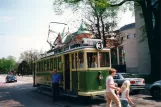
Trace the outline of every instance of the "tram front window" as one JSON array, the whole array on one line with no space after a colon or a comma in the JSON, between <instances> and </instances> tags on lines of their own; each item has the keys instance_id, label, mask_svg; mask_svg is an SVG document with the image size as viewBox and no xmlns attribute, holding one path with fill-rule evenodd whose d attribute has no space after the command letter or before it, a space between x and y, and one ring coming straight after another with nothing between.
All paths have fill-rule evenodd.
<instances>
[{"instance_id":1,"label":"tram front window","mask_svg":"<svg viewBox=\"0 0 161 107\"><path fill-rule=\"evenodd\" d=\"M99 53L100 67L109 67L110 65L109 56L109 52L101 52Z\"/></svg>"},{"instance_id":2,"label":"tram front window","mask_svg":"<svg viewBox=\"0 0 161 107\"><path fill-rule=\"evenodd\" d=\"M87 58L88 64L88 68L97 68L98 66L98 62L97 53L95 52L91 53L87 53L87 57L88 59Z\"/></svg>"}]
</instances>

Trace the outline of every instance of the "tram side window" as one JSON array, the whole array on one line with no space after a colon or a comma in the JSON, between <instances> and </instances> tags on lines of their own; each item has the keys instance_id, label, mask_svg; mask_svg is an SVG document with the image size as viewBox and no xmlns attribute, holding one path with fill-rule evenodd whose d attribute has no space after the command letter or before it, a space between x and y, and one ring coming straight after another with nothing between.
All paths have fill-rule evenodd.
<instances>
[{"instance_id":1,"label":"tram side window","mask_svg":"<svg viewBox=\"0 0 161 107\"><path fill-rule=\"evenodd\" d=\"M101 52L99 53L100 67L109 67L110 66L109 57L109 52Z\"/></svg>"},{"instance_id":2,"label":"tram side window","mask_svg":"<svg viewBox=\"0 0 161 107\"><path fill-rule=\"evenodd\" d=\"M57 65L59 65L57 63L58 61L56 57L55 60L55 69L59 68L58 67Z\"/></svg>"},{"instance_id":3,"label":"tram side window","mask_svg":"<svg viewBox=\"0 0 161 107\"><path fill-rule=\"evenodd\" d=\"M47 64L47 69L46 70L48 71L50 67L49 66L49 59L46 60Z\"/></svg>"},{"instance_id":4,"label":"tram side window","mask_svg":"<svg viewBox=\"0 0 161 107\"><path fill-rule=\"evenodd\" d=\"M41 72L43 72L43 70L44 66L43 61L41 61Z\"/></svg>"},{"instance_id":5,"label":"tram side window","mask_svg":"<svg viewBox=\"0 0 161 107\"><path fill-rule=\"evenodd\" d=\"M44 63L45 67L44 71L47 71L47 60L45 60Z\"/></svg>"},{"instance_id":6,"label":"tram side window","mask_svg":"<svg viewBox=\"0 0 161 107\"><path fill-rule=\"evenodd\" d=\"M84 59L83 54L85 53L81 52L78 52L78 68L84 68Z\"/></svg>"},{"instance_id":7,"label":"tram side window","mask_svg":"<svg viewBox=\"0 0 161 107\"><path fill-rule=\"evenodd\" d=\"M98 60L97 53L95 52L91 53L87 53L87 56L88 60L87 58L88 64L88 68L97 68L98 66Z\"/></svg>"},{"instance_id":8,"label":"tram side window","mask_svg":"<svg viewBox=\"0 0 161 107\"><path fill-rule=\"evenodd\" d=\"M44 61L41 62L42 72L44 71Z\"/></svg>"},{"instance_id":9,"label":"tram side window","mask_svg":"<svg viewBox=\"0 0 161 107\"><path fill-rule=\"evenodd\" d=\"M52 66L53 62L52 61L52 57L50 60L50 69L51 71L53 67Z\"/></svg>"},{"instance_id":10,"label":"tram side window","mask_svg":"<svg viewBox=\"0 0 161 107\"><path fill-rule=\"evenodd\" d=\"M75 67L74 58L74 54L72 54L72 69L76 68Z\"/></svg>"},{"instance_id":11,"label":"tram side window","mask_svg":"<svg viewBox=\"0 0 161 107\"><path fill-rule=\"evenodd\" d=\"M39 62L37 62L37 72L40 72L39 66Z\"/></svg>"},{"instance_id":12,"label":"tram side window","mask_svg":"<svg viewBox=\"0 0 161 107\"><path fill-rule=\"evenodd\" d=\"M45 63L43 59L42 64L42 72L46 71L45 70Z\"/></svg>"},{"instance_id":13,"label":"tram side window","mask_svg":"<svg viewBox=\"0 0 161 107\"><path fill-rule=\"evenodd\" d=\"M50 63L50 59L48 59L48 70L49 72L51 68Z\"/></svg>"},{"instance_id":14,"label":"tram side window","mask_svg":"<svg viewBox=\"0 0 161 107\"><path fill-rule=\"evenodd\" d=\"M39 64L39 72L41 72L41 62L37 63Z\"/></svg>"},{"instance_id":15,"label":"tram side window","mask_svg":"<svg viewBox=\"0 0 161 107\"><path fill-rule=\"evenodd\" d=\"M55 69L55 58L53 58L53 69Z\"/></svg>"},{"instance_id":16,"label":"tram side window","mask_svg":"<svg viewBox=\"0 0 161 107\"><path fill-rule=\"evenodd\" d=\"M55 63L53 64L54 66L53 70L54 69L56 69L56 58L54 58L53 62Z\"/></svg>"},{"instance_id":17,"label":"tram side window","mask_svg":"<svg viewBox=\"0 0 161 107\"><path fill-rule=\"evenodd\" d=\"M61 71L62 69L61 57L58 57L58 70Z\"/></svg>"},{"instance_id":18,"label":"tram side window","mask_svg":"<svg viewBox=\"0 0 161 107\"><path fill-rule=\"evenodd\" d=\"M75 68L77 68L77 53L75 53Z\"/></svg>"},{"instance_id":19,"label":"tram side window","mask_svg":"<svg viewBox=\"0 0 161 107\"><path fill-rule=\"evenodd\" d=\"M39 62L39 72L43 71L42 70L41 62Z\"/></svg>"}]
</instances>

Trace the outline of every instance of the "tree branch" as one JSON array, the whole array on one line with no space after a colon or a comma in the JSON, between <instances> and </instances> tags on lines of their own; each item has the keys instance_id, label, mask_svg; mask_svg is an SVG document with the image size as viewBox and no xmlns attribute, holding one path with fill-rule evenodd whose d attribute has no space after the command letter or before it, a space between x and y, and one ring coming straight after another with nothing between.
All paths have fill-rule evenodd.
<instances>
[{"instance_id":1,"label":"tree branch","mask_svg":"<svg viewBox=\"0 0 161 107\"><path fill-rule=\"evenodd\" d=\"M117 4L111 4L110 7L113 7L120 6L126 2L129 1L137 1L135 0L123 0L123 1Z\"/></svg>"}]
</instances>

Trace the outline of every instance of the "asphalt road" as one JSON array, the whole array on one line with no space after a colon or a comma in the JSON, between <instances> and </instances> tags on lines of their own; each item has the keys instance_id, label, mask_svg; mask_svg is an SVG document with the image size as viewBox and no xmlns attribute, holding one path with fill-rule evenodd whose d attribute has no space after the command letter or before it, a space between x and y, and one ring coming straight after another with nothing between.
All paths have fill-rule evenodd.
<instances>
[{"instance_id":1,"label":"asphalt road","mask_svg":"<svg viewBox=\"0 0 161 107\"><path fill-rule=\"evenodd\" d=\"M5 83L5 75L0 75L0 107L105 107L106 105L106 101L98 98L95 98L91 100L87 100L75 98L67 97L62 97L62 99L60 102L54 103L50 102L52 101L52 97L50 92L44 91L44 93L38 93L35 87L31 87L34 85L32 83L33 81L31 76L19 77L18 78L18 82L16 83ZM147 91L144 91L139 94L135 95L131 95L130 94L131 98L135 104L135 107L161 107L161 101L157 101L153 100L151 96L149 95ZM112 107L114 107L113 105Z\"/></svg>"}]
</instances>

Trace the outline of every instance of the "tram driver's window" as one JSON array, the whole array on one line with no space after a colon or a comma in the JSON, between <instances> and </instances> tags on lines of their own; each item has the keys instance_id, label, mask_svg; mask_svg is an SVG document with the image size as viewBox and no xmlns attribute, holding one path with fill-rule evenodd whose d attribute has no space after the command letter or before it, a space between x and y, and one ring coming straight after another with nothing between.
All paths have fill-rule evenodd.
<instances>
[{"instance_id":1,"label":"tram driver's window","mask_svg":"<svg viewBox=\"0 0 161 107\"><path fill-rule=\"evenodd\" d=\"M95 52L91 53L87 53L87 58L88 64L88 68L97 68L98 66L98 60L97 53Z\"/></svg>"},{"instance_id":2,"label":"tram driver's window","mask_svg":"<svg viewBox=\"0 0 161 107\"><path fill-rule=\"evenodd\" d=\"M84 68L84 61L83 54L85 53L81 52L78 52L78 68Z\"/></svg>"},{"instance_id":3,"label":"tram driver's window","mask_svg":"<svg viewBox=\"0 0 161 107\"><path fill-rule=\"evenodd\" d=\"M101 52L99 53L100 67L109 67L110 66L109 59L109 52Z\"/></svg>"}]
</instances>

